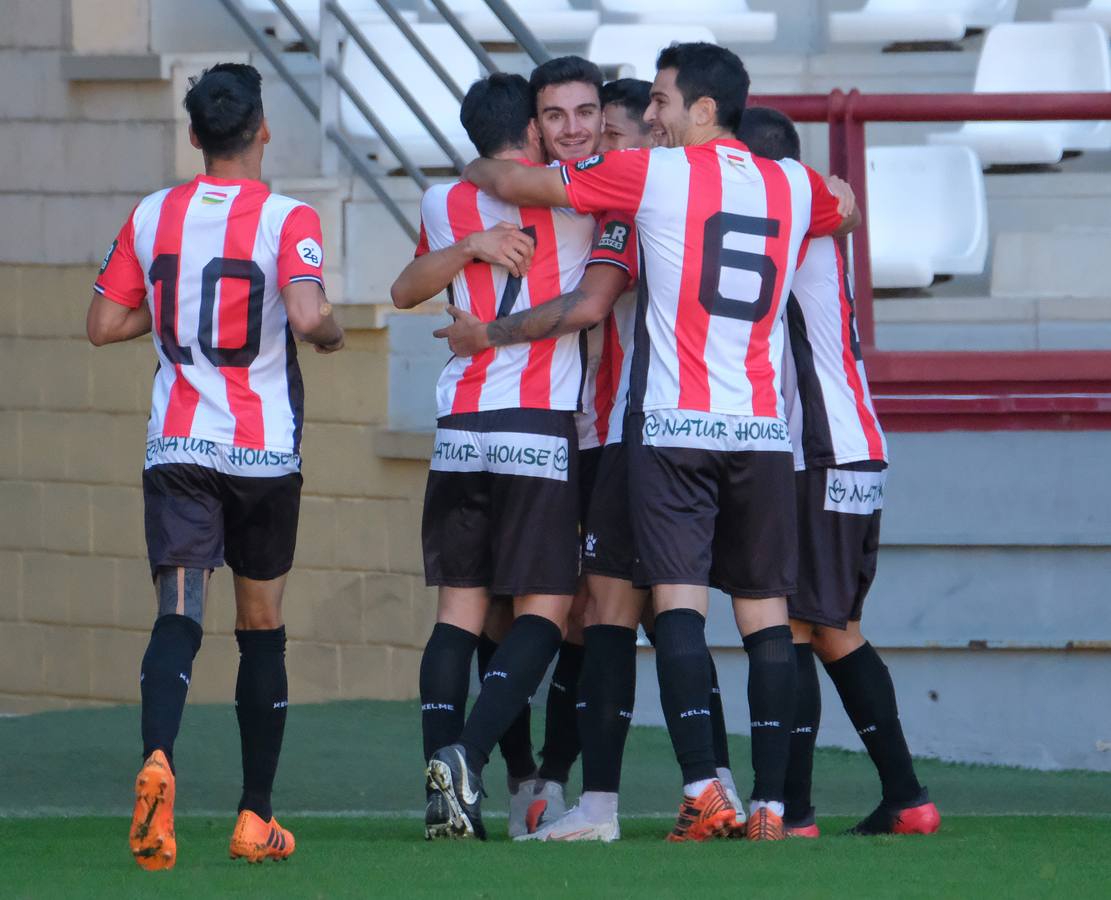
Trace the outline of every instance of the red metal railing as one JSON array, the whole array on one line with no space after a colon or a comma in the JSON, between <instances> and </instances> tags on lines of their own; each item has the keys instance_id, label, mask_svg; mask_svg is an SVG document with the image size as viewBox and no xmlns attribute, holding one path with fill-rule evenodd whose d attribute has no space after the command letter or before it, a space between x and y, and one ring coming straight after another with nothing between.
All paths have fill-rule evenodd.
<instances>
[{"instance_id":1,"label":"red metal railing","mask_svg":"<svg viewBox=\"0 0 1111 900\"><path fill-rule=\"evenodd\" d=\"M859 334L878 411L886 426L893 430L1007 429L1111 429L1111 351L1039 351L895 352L876 349L867 219L853 235L855 301ZM750 103L777 108L797 121L829 124L830 169L851 183L861 207L866 208L865 124L871 122L1062 120L1111 119L1111 93L995 94L862 94L855 89L847 93L836 89L828 95L768 95L751 97Z\"/></svg>"}]
</instances>

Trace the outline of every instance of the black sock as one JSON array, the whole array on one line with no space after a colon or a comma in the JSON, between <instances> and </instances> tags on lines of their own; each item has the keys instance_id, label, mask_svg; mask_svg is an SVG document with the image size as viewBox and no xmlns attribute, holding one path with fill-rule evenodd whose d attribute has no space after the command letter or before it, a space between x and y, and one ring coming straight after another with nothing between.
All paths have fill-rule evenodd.
<instances>
[{"instance_id":1,"label":"black sock","mask_svg":"<svg viewBox=\"0 0 1111 900\"><path fill-rule=\"evenodd\" d=\"M478 638L470 632L446 623L436 623L422 655L419 679L424 756L427 761L434 752L457 741L465 720L471 661Z\"/></svg>"},{"instance_id":2,"label":"black sock","mask_svg":"<svg viewBox=\"0 0 1111 900\"><path fill-rule=\"evenodd\" d=\"M479 772L484 767L494 746L536 690L558 648L562 635L558 626L546 618L535 615L522 615L517 618L491 660L479 694L464 725L459 741L465 748L469 764Z\"/></svg>"},{"instance_id":3,"label":"black sock","mask_svg":"<svg viewBox=\"0 0 1111 900\"><path fill-rule=\"evenodd\" d=\"M566 783L572 766L580 753L581 746L577 720L577 706L579 695L579 683L583 666L584 646L564 641L561 645L551 680L546 704L545 741L540 753L542 762L539 771L539 777L549 780Z\"/></svg>"},{"instance_id":4,"label":"black sock","mask_svg":"<svg viewBox=\"0 0 1111 900\"><path fill-rule=\"evenodd\" d=\"M636 660L636 630L612 625L594 625L584 629L584 654L579 707L579 730L582 740L583 772L583 791L619 792L623 753L631 720L635 696Z\"/></svg>"},{"instance_id":5,"label":"black sock","mask_svg":"<svg viewBox=\"0 0 1111 900\"><path fill-rule=\"evenodd\" d=\"M916 777L899 718L894 688L888 669L872 646L867 643L841 659L825 665L826 670L838 691L847 714L862 740L880 776L884 802L896 805L913 801L921 794L922 789Z\"/></svg>"},{"instance_id":6,"label":"black sock","mask_svg":"<svg viewBox=\"0 0 1111 900\"><path fill-rule=\"evenodd\" d=\"M536 765L532 752L531 729L531 705L526 703L499 741L499 747L506 764L508 776L512 779L524 779L536 772ZM478 670L480 684L484 678L490 661L498 648L498 644L484 634L479 637L477 652Z\"/></svg>"},{"instance_id":7,"label":"black sock","mask_svg":"<svg viewBox=\"0 0 1111 900\"><path fill-rule=\"evenodd\" d=\"M172 614L159 617L152 628L151 637L142 661L140 682L142 707L141 727L144 760L157 749L164 751L172 768L174 743L179 730L191 676L193 660L201 644L203 633L201 626L194 620L185 616Z\"/></svg>"},{"instance_id":8,"label":"black sock","mask_svg":"<svg viewBox=\"0 0 1111 900\"><path fill-rule=\"evenodd\" d=\"M243 790L238 810L250 809L266 822L272 817L271 794L281 749L288 708L288 686L285 662L286 633L283 626L276 629L258 630L236 630L235 635L240 651L240 660L235 696L236 712L240 730L243 776Z\"/></svg>"},{"instance_id":9,"label":"black sock","mask_svg":"<svg viewBox=\"0 0 1111 900\"><path fill-rule=\"evenodd\" d=\"M751 719L752 759L754 774L753 799L782 802L789 751L791 727L794 719L795 697L797 678L795 656L790 628L785 625L764 628L743 638L743 644L749 659L748 695Z\"/></svg>"},{"instance_id":10,"label":"black sock","mask_svg":"<svg viewBox=\"0 0 1111 900\"><path fill-rule=\"evenodd\" d=\"M662 705L670 736L685 784L706 779L716 778L711 717L709 706L711 686L709 655L705 637L705 618L692 609L672 609L659 614L655 620L656 658Z\"/></svg>"},{"instance_id":11,"label":"black sock","mask_svg":"<svg viewBox=\"0 0 1111 900\"><path fill-rule=\"evenodd\" d=\"M820 689L813 650L809 643L794 644L797 672L796 705L793 728L791 732L789 757L785 785L786 820L790 822L802 821L809 816L812 805L811 794L814 750L820 721L821 709Z\"/></svg>"},{"instance_id":12,"label":"black sock","mask_svg":"<svg viewBox=\"0 0 1111 900\"><path fill-rule=\"evenodd\" d=\"M711 653L709 659L711 679L711 687L710 704L715 762L717 768L730 768L730 762L727 733L725 725L723 705L716 667Z\"/></svg>"},{"instance_id":13,"label":"black sock","mask_svg":"<svg viewBox=\"0 0 1111 900\"><path fill-rule=\"evenodd\" d=\"M646 630L645 633L646 638L651 646L655 649L656 643L655 632L654 630L650 631Z\"/></svg>"}]
</instances>

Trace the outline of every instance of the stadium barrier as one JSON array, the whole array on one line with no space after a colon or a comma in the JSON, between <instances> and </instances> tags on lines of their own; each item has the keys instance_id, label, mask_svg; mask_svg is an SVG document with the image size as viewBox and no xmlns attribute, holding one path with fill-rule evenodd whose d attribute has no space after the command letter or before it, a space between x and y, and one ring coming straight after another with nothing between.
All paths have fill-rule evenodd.
<instances>
[{"instance_id":1,"label":"stadium barrier","mask_svg":"<svg viewBox=\"0 0 1111 900\"><path fill-rule=\"evenodd\" d=\"M853 279L858 333L878 411L888 429L903 431L981 430L1111 430L1111 350L1039 351L883 351L876 347L867 219L851 236ZM1111 93L979 94L868 94L835 90L827 95L754 95L749 103L776 108L800 123L828 123L830 170L850 183L862 208L866 208L865 125L870 122L1092 120L1111 119Z\"/></svg>"}]
</instances>

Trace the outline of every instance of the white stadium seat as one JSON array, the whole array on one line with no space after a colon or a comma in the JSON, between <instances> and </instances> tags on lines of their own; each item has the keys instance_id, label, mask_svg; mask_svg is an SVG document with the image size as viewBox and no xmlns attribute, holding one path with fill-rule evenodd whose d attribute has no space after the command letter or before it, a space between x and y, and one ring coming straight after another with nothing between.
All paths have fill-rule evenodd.
<instances>
[{"instance_id":1,"label":"white stadium seat","mask_svg":"<svg viewBox=\"0 0 1111 900\"><path fill-rule=\"evenodd\" d=\"M920 288L930 286L936 274L978 274L984 270L988 245L988 224L984 177L976 156L966 147L896 146L867 148L867 202L873 285L877 288Z\"/></svg>"},{"instance_id":2,"label":"white stadium seat","mask_svg":"<svg viewBox=\"0 0 1111 900\"><path fill-rule=\"evenodd\" d=\"M476 153L459 120L460 102L392 24L374 23L363 29L366 37L400 80L414 92L424 110L457 149L463 159L472 159ZM347 40L342 49L341 69L416 164L423 167L449 166L450 161L409 108L355 43ZM448 24L415 24L412 29L453 76L458 86L464 91L481 75L476 58ZM344 95L339 109L342 129L353 138L374 142L381 163L388 168L396 168L397 160L380 142L377 135L351 101Z\"/></svg>"},{"instance_id":3,"label":"white stadium seat","mask_svg":"<svg viewBox=\"0 0 1111 900\"><path fill-rule=\"evenodd\" d=\"M1060 9L1053 11L1053 20L1061 22L1094 22L1101 25L1111 33L1111 0L1091 0L1085 6Z\"/></svg>"},{"instance_id":4,"label":"white stadium seat","mask_svg":"<svg viewBox=\"0 0 1111 900\"><path fill-rule=\"evenodd\" d=\"M869 0L863 8L856 11L831 13L829 20L830 41L837 43L944 41L961 40L969 28L983 28L1014 20L1017 0Z\"/></svg>"},{"instance_id":5,"label":"white stadium seat","mask_svg":"<svg viewBox=\"0 0 1111 900\"><path fill-rule=\"evenodd\" d=\"M1084 92L1111 90L1111 62L1106 31L1095 23L1013 23L995 27L987 34L974 82L974 93L1001 93ZM966 122L959 130L929 134L930 143L964 144L975 150L985 166L995 164L1052 164L1060 161L1065 150L1111 149L1111 124L1103 121L1036 121L1028 122Z\"/></svg>"},{"instance_id":6,"label":"white stadium seat","mask_svg":"<svg viewBox=\"0 0 1111 900\"><path fill-rule=\"evenodd\" d=\"M715 34L708 27L693 25L603 25L598 28L591 39L587 52L587 58L604 68L616 68L619 77L629 76L652 81L655 76L657 58L660 50L674 42L716 42Z\"/></svg>"},{"instance_id":7,"label":"white stadium seat","mask_svg":"<svg viewBox=\"0 0 1111 900\"><path fill-rule=\"evenodd\" d=\"M509 4L537 38L543 41L585 41L599 24L600 14L595 10L574 9L568 0L509 0ZM483 0L448 0L447 5L459 18L468 31L479 41L494 42L512 42L514 38ZM426 7L431 13L436 14L435 7L427 2Z\"/></svg>"},{"instance_id":8,"label":"white stadium seat","mask_svg":"<svg viewBox=\"0 0 1111 900\"><path fill-rule=\"evenodd\" d=\"M711 27L719 40L725 43L766 42L774 40L777 32L777 15L773 12L757 12L749 9L746 0L636 0L599 0L605 13L621 14L640 24L671 25L702 25Z\"/></svg>"},{"instance_id":9,"label":"white stadium seat","mask_svg":"<svg viewBox=\"0 0 1111 900\"><path fill-rule=\"evenodd\" d=\"M253 21L259 27L273 29L276 38L287 44L301 40L300 36L286 18L277 9L271 0L239 0ZM374 22L389 22L388 18L376 0L340 0L340 5L360 26ZM319 37L320 25L320 0L286 0L287 4L314 37ZM411 11L403 11L402 15L407 21L416 22L419 16Z\"/></svg>"}]
</instances>

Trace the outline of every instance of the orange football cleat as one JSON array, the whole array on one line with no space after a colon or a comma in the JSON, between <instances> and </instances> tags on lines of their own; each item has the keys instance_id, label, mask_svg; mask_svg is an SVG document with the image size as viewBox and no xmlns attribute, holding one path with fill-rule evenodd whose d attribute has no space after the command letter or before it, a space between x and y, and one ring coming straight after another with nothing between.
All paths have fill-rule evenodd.
<instances>
[{"instance_id":1,"label":"orange football cleat","mask_svg":"<svg viewBox=\"0 0 1111 900\"><path fill-rule=\"evenodd\" d=\"M933 834L940 828L941 816L936 806L931 801L917 806L900 811L893 827L893 832L897 834L908 835L912 834L923 835Z\"/></svg>"},{"instance_id":2,"label":"orange football cleat","mask_svg":"<svg viewBox=\"0 0 1111 900\"><path fill-rule=\"evenodd\" d=\"M229 852L232 859L243 858L252 863L260 863L266 859L285 860L295 851L295 841L291 832L281 827L273 816L268 823L251 810L243 810L239 814L230 843Z\"/></svg>"},{"instance_id":3,"label":"orange football cleat","mask_svg":"<svg viewBox=\"0 0 1111 900\"><path fill-rule=\"evenodd\" d=\"M766 807L763 807L751 812L747 824L747 838L752 841L774 841L783 840L785 836L782 818Z\"/></svg>"},{"instance_id":4,"label":"orange football cleat","mask_svg":"<svg viewBox=\"0 0 1111 900\"><path fill-rule=\"evenodd\" d=\"M820 837L820 830L816 823L813 822L807 825L786 828L786 836L790 838L798 838L815 839Z\"/></svg>"},{"instance_id":5,"label":"orange football cleat","mask_svg":"<svg viewBox=\"0 0 1111 900\"><path fill-rule=\"evenodd\" d=\"M162 750L155 750L144 763L135 781L135 806L129 834L130 851L141 868L152 871L172 868L176 861L176 843L173 815L175 792L175 778L167 758Z\"/></svg>"},{"instance_id":6,"label":"orange football cleat","mask_svg":"<svg viewBox=\"0 0 1111 900\"><path fill-rule=\"evenodd\" d=\"M737 817L737 812L729 800L721 783L715 778L696 799L685 795L681 804L676 825L666 838L669 842L704 841L717 837L728 835Z\"/></svg>"}]
</instances>

